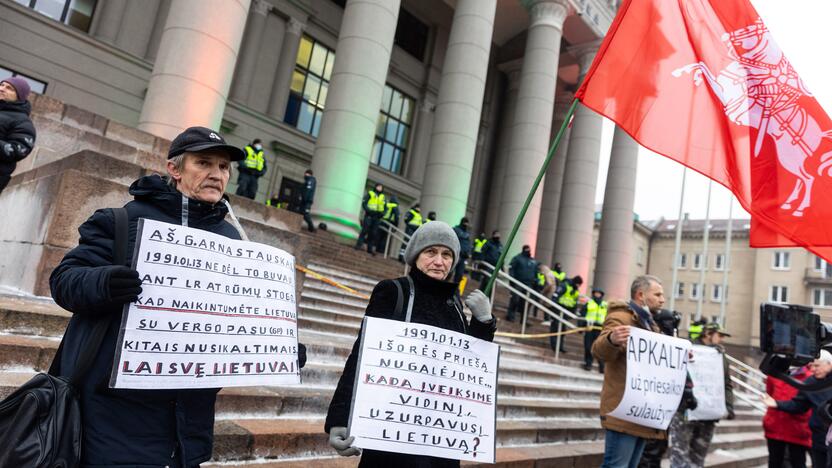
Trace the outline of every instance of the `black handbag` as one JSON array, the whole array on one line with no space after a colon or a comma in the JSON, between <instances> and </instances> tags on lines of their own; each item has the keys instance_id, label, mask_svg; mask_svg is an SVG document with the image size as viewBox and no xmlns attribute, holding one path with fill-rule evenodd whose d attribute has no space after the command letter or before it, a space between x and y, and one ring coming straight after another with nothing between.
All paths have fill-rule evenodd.
<instances>
[{"instance_id":1,"label":"black handbag","mask_svg":"<svg viewBox=\"0 0 832 468\"><path fill-rule=\"evenodd\" d=\"M106 318L96 319L89 337L81 350L71 377L59 377L59 365L64 344L62 340L48 372L38 374L19 388L0 403L0 468L74 468L81 464L82 422L77 386L94 361L112 319L111 315ZM115 235L113 253L114 265L126 265L128 228L127 211L123 208L113 209L115 224Z\"/></svg>"}]
</instances>

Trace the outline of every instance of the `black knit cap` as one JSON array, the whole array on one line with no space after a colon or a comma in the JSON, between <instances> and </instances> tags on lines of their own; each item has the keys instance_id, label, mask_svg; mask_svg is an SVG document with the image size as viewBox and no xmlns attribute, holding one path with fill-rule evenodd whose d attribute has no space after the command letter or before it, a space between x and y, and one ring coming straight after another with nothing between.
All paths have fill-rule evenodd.
<instances>
[{"instance_id":1,"label":"black knit cap","mask_svg":"<svg viewBox=\"0 0 832 468\"><path fill-rule=\"evenodd\" d=\"M168 155L168 159L178 156L186 152L200 152L209 150L222 151L229 155L231 161L239 161L245 159L245 153L239 148L227 144L223 137L217 132L209 128L196 126L188 128L181 133L172 141Z\"/></svg>"}]
</instances>

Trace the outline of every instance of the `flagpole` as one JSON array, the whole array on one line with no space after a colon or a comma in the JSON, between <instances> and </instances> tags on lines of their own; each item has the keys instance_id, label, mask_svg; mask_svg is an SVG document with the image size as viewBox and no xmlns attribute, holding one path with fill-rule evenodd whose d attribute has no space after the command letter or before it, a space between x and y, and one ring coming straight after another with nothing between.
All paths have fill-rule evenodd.
<instances>
[{"instance_id":1,"label":"flagpole","mask_svg":"<svg viewBox=\"0 0 832 468\"><path fill-rule=\"evenodd\" d=\"M732 214L734 201L733 198L733 194L729 194L730 200L727 231L726 238L725 256L723 262L722 298L720 306L720 315L719 322L721 326L725 327L726 304L727 300L728 274L728 270L730 263L732 240L732 229L733 221Z\"/></svg>"},{"instance_id":2,"label":"flagpole","mask_svg":"<svg viewBox=\"0 0 832 468\"><path fill-rule=\"evenodd\" d=\"M700 263L699 286L699 294L696 313L696 320L700 320L702 317L703 305L705 293L705 269L707 268L709 236L710 214L710 204L712 188L712 180L709 178L705 223L703 231L703 247L702 260Z\"/></svg>"},{"instance_id":3,"label":"flagpole","mask_svg":"<svg viewBox=\"0 0 832 468\"><path fill-rule=\"evenodd\" d=\"M534 182L518 215L515 220L511 231L504 245L499 258L483 292L487 296L489 296L497 276L501 270L508 252L515 238L523 219L538 188L546 172L552 158L570 122L579 101L575 98L570 106L561 126L553 141L542 166Z\"/></svg>"},{"instance_id":4,"label":"flagpole","mask_svg":"<svg viewBox=\"0 0 832 468\"><path fill-rule=\"evenodd\" d=\"M675 300L678 289L677 284L682 233L683 215L683 206L685 191L687 167L683 166L683 173L677 221L673 263L670 302L669 307L671 311L675 311Z\"/></svg>"}]
</instances>

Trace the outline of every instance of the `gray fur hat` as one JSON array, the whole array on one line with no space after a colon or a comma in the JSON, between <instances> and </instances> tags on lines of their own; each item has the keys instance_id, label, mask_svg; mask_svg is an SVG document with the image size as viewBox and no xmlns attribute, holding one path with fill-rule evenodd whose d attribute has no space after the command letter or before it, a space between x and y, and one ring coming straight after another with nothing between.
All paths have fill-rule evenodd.
<instances>
[{"instance_id":1,"label":"gray fur hat","mask_svg":"<svg viewBox=\"0 0 832 468\"><path fill-rule=\"evenodd\" d=\"M453 253L454 259L451 269L452 272L459 260L460 245L458 238L453 229L446 223L439 221L431 221L422 225L413 233L405 251L404 255L406 263L412 267L416 267L415 263L418 256L423 250L431 246L438 245L444 246L450 249Z\"/></svg>"}]
</instances>

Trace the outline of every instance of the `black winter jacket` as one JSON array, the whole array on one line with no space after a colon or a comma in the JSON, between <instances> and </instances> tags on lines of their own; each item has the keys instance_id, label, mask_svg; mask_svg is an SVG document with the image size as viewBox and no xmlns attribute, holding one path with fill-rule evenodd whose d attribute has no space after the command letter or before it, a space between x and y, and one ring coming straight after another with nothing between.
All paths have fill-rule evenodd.
<instances>
[{"instance_id":1,"label":"black winter jacket","mask_svg":"<svg viewBox=\"0 0 832 468\"><path fill-rule=\"evenodd\" d=\"M60 374L67 377L71 372L85 337L91 332L93 322L109 315L113 318L99 354L81 385L80 392L83 423L82 467L150 468L170 465L191 467L208 460L212 453L215 397L219 389L177 390L128 390L107 388L122 314L122 304L111 304L108 294L108 279L100 267L111 264L114 238L114 221L111 209L97 210L79 229L80 237L79 245L68 253L50 276L51 293L57 303L74 314L68 326L60 366ZM139 217L182 225L182 213L186 209L188 225L235 239L241 238L235 228L224 220L228 208L222 203L214 205L188 199L187 208L183 206L183 196L160 177L155 175L139 178L128 190L136 199L125 205L129 217L128 259L132 260ZM181 462L173 463L171 457L178 447Z\"/></svg>"},{"instance_id":2,"label":"black winter jacket","mask_svg":"<svg viewBox=\"0 0 832 468\"><path fill-rule=\"evenodd\" d=\"M538 265L539 264L529 255L522 253L516 255L511 261L509 269L510 275L525 285L532 286L535 282Z\"/></svg>"},{"instance_id":3,"label":"black winter jacket","mask_svg":"<svg viewBox=\"0 0 832 468\"><path fill-rule=\"evenodd\" d=\"M482 250L482 255L481 259L488 263L492 266L496 266L497 261L502 253L503 246L501 242L492 238L487 241Z\"/></svg>"},{"instance_id":4,"label":"black winter jacket","mask_svg":"<svg viewBox=\"0 0 832 468\"><path fill-rule=\"evenodd\" d=\"M317 182L315 176L308 175L304 177L304 188L302 192L302 203L311 205L313 202L316 189Z\"/></svg>"},{"instance_id":5,"label":"black winter jacket","mask_svg":"<svg viewBox=\"0 0 832 468\"><path fill-rule=\"evenodd\" d=\"M0 192L5 187L16 167L16 163L27 157L31 152L35 143L36 131L29 117L31 112L31 104L27 101L20 101L14 102L0 101Z\"/></svg>"},{"instance_id":6,"label":"black winter jacket","mask_svg":"<svg viewBox=\"0 0 832 468\"><path fill-rule=\"evenodd\" d=\"M460 225L456 225L453 229L457 236L460 244L460 257L464 259L470 257L472 253L473 247L471 236L469 232L464 228Z\"/></svg>"},{"instance_id":7,"label":"black winter jacket","mask_svg":"<svg viewBox=\"0 0 832 468\"><path fill-rule=\"evenodd\" d=\"M416 290L415 294L411 321L467 334L473 337L492 342L496 327L496 319L484 324L472 317L469 323L463 323L456 309L454 298L458 295L458 284L432 279L414 267L408 275L413 279ZM325 429L328 434L332 427L347 427L349 416L361 337L360 332L346 363L330 405L325 424ZM459 467L459 461L440 458L369 450L364 450L359 467L431 468ZM369 317L392 319L398 294L394 281L399 281L403 288L405 307L409 292L409 285L404 277L393 280L384 280L378 283L372 293L365 315Z\"/></svg>"}]
</instances>

